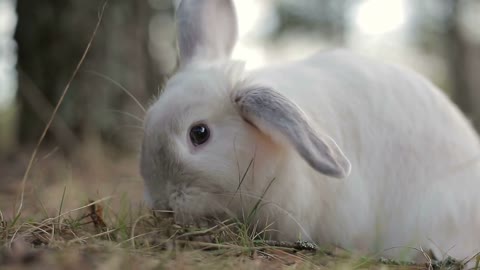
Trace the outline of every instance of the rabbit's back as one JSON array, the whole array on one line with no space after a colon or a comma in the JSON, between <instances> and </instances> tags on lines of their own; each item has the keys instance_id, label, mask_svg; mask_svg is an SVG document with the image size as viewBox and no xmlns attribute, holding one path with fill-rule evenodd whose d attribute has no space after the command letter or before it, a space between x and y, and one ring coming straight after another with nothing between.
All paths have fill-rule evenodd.
<instances>
[{"instance_id":1,"label":"rabbit's back","mask_svg":"<svg viewBox=\"0 0 480 270\"><path fill-rule=\"evenodd\" d=\"M477 192L480 188L480 146L478 137L471 125L452 102L435 86L418 74L402 68L377 62L342 51L334 51L318 54L308 59L283 66L255 71L252 75L259 83L270 86L294 101L321 130L329 134L338 144L352 163L352 174L343 181L316 181L319 197L332 201L333 209L318 223L318 232L312 232L313 237L320 241L332 241L344 246L371 250L418 243L437 252L446 251L456 244L449 254L463 256L480 247L480 239L474 230L480 225ZM335 186L335 194L327 194L325 187L325 183ZM314 198L313 203L322 203ZM436 239L434 243L427 239Z\"/></svg>"}]
</instances>

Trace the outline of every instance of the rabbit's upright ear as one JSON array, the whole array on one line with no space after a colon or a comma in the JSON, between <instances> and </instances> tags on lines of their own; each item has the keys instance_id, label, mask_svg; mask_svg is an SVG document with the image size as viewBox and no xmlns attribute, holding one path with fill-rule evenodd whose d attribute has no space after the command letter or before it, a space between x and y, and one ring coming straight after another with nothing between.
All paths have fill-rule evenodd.
<instances>
[{"instance_id":1,"label":"rabbit's upright ear","mask_svg":"<svg viewBox=\"0 0 480 270\"><path fill-rule=\"evenodd\" d=\"M263 133L269 136L275 141L282 143L288 143L294 147L299 154L311 167L321 173L332 177L343 178L349 175L351 167L350 163L335 142L329 137L317 131L312 127L302 111L291 101L273 90L266 88L254 88L241 91L239 91L234 98L234 102L236 103L243 118L248 122L257 128Z\"/></svg>"},{"instance_id":2,"label":"rabbit's upright ear","mask_svg":"<svg viewBox=\"0 0 480 270\"><path fill-rule=\"evenodd\" d=\"M177 7L176 17L178 36L178 44L180 52L180 65L182 66L190 62L195 58L199 58L203 60L211 60L229 57L235 44L237 36L237 21L234 6L231 0L181 0Z\"/></svg>"}]
</instances>

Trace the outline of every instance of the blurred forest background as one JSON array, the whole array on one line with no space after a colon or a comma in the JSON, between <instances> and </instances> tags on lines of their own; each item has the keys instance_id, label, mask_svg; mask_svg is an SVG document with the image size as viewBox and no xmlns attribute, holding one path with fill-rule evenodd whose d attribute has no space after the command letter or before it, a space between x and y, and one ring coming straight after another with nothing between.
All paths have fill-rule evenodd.
<instances>
[{"instance_id":1,"label":"blurred forest background","mask_svg":"<svg viewBox=\"0 0 480 270\"><path fill-rule=\"evenodd\" d=\"M246 60L249 69L281 61L301 58L319 50L345 47L376 58L408 66L425 75L447 92L480 130L480 0L236 0L240 31L240 40L233 57ZM144 112L122 88L126 89L146 107L161 90L165 81L175 70L177 63L174 22L174 5L171 0L146 0L142 1L110 0L90 51L77 76L74 80L42 147L45 153L40 160L53 156L68 160L79 150L85 150L89 144L106 149L110 158L115 160L124 155L136 154L141 137L141 121ZM99 18L103 0L0 0L0 185L3 178L11 182L21 179L27 163L24 156L29 156L41 134L60 96L85 49ZM133 157L130 176L140 182ZM83 159L98 160L88 153ZM0 191L7 188L2 184ZM79 164L71 162L72 167Z\"/></svg>"}]
</instances>

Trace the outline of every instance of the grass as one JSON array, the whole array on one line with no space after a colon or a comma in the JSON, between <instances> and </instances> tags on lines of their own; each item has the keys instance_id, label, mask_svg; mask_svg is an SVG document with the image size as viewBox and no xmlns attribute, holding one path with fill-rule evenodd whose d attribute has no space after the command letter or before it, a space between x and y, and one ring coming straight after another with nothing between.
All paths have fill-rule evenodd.
<instances>
[{"instance_id":1,"label":"grass","mask_svg":"<svg viewBox=\"0 0 480 270\"><path fill-rule=\"evenodd\" d=\"M0 257L0 268L5 269L74 269L78 268L85 269L168 269L176 268L191 269L239 269L291 268L306 269L333 268L351 269L369 267L382 268L383 264L364 258L354 258L346 253L340 254L337 250L307 251L299 251L291 246L271 246L269 241L264 241L245 224L230 221L218 222L210 227L181 227L174 224L170 218L160 218L141 205L134 207L122 207L114 211L110 204L113 199L108 197L86 203L83 207L63 211L63 195L56 216L38 218L30 216L8 221L3 219L0 231L1 241L4 247Z\"/></svg>"},{"instance_id":2,"label":"grass","mask_svg":"<svg viewBox=\"0 0 480 270\"><path fill-rule=\"evenodd\" d=\"M87 266L91 269L96 266L100 269L131 269L132 267L146 269L169 268L204 269L222 269L226 267L251 269L264 264L276 257L278 261L272 264L279 266L287 260L296 260L306 265L308 261L304 255L290 254L291 248L277 248L271 253L267 247L249 239L249 233L236 233L246 228L236 223L223 222L209 228L179 227L168 218L160 218L141 205L135 208L126 207L126 203L115 212L110 205L113 198L104 198L74 209L62 211L63 206L64 192L59 208L59 215L36 219L32 217L14 219L10 221L2 220L0 235L4 248L1 254L0 266L15 269L48 269L53 266L59 269L70 269L79 265ZM200 238L206 236L215 240L206 242Z\"/></svg>"}]
</instances>

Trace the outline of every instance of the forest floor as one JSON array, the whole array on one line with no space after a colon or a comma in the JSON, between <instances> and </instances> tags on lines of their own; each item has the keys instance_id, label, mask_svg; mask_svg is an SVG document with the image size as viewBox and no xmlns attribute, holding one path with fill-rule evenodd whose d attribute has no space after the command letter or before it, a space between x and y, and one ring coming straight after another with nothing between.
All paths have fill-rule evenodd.
<instances>
[{"instance_id":1,"label":"forest floor","mask_svg":"<svg viewBox=\"0 0 480 270\"><path fill-rule=\"evenodd\" d=\"M218 222L213 227L181 227L172 223L171 219L154 214L142 204L142 181L138 172L137 157L121 157L98 152L101 147L93 145L84 147L81 152L67 159L54 150L40 151L23 189L21 181L30 155L18 155L0 163L0 269L193 269L433 269L458 269L458 265L448 260L438 263L420 265L355 255L337 248L326 248L311 250L295 243L279 243L261 240L261 235L252 234L247 225L230 221ZM24 190L23 202L20 195Z\"/></svg>"}]
</instances>

